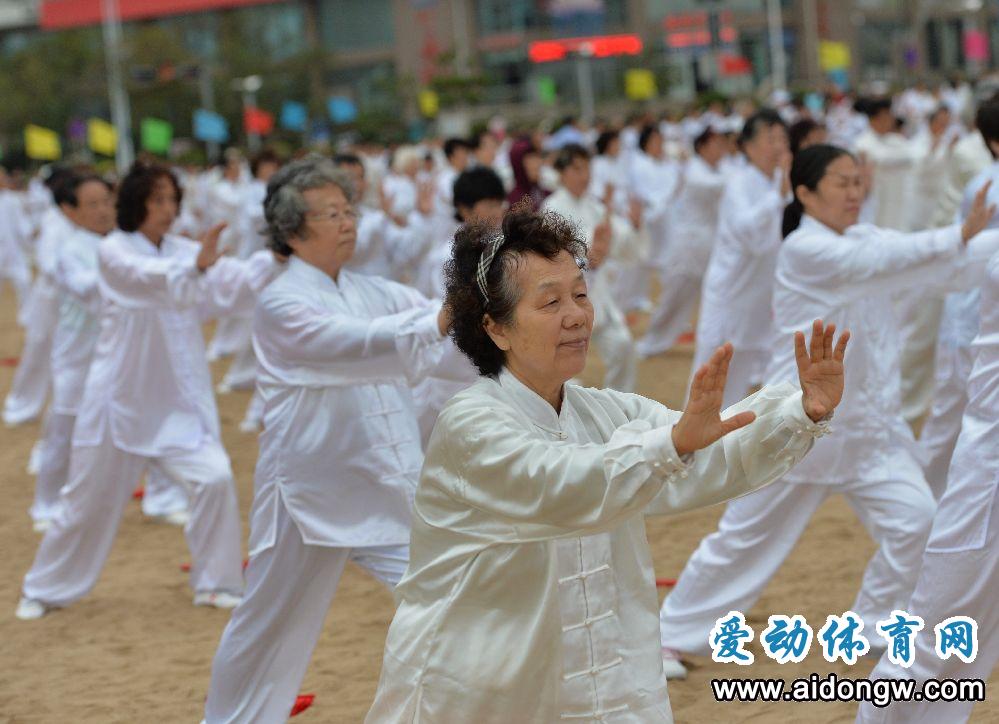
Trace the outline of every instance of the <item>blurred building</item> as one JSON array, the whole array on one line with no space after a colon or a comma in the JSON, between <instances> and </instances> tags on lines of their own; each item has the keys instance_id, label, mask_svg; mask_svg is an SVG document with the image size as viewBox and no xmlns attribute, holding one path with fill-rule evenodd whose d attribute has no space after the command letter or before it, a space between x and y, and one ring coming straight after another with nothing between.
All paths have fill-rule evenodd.
<instances>
[{"instance_id":1,"label":"blurred building","mask_svg":"<svg viewBox=\"0 0 999 724\"><path fill-rule=\"evenodd\" d=\"M315 94L348 94L362 107L393 104L401 86L467 89L467 78L475 79L475 101L490 104L577 102L582 62L597 100L623 97L625 71L640 68L654 71L657 97L687 97L710 88L737 92L752 89L770 77L772 56L767 9L776 2L783 29L776 46L783 51L790 87L819 84L828 78L821 61L823 45L832 42L849 56L849 65L838 77L853 84L874 80L905 81L928 74L942 77L956 70L975 73L996 63L999 44L999 4L974 0L284 0L118 0L127 38L130 27L151 23L174 29L194 54L210 62L218 53L223 18L235 16L260 30L260 69L310 51L324 61L311 68L310 89ZM98 23L102 0L9 0L0 4L0 55L29 43L33 34ZM583 45L564 40L589 38Z\"/></svg>"}]
</instances>

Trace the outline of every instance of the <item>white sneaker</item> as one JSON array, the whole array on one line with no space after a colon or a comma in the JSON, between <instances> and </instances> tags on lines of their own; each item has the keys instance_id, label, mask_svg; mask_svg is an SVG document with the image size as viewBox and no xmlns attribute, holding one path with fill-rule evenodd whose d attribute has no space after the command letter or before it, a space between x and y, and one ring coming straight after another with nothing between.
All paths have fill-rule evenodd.
<instances>
[{"instance_id":1,"label":"white sneaker","mask_svg":"<svg viewBox=\"0 0 999 724\"><path fill-rule=\"evenodd\" d=\"M256 419L248 418L244 418L239 424L238 428L240 432L251 434L259 432L261 427L261 421Z\"/></svg>"},{"instance_id":2,"label":"white sneaker","mask_svg":"<svg viewBox=\"0 0 999 724\"><path fill-rule=\"evenodd\" d=\"M29 459L26 468L28 474L32 476L37 476L40 469L42 448L41 441L37 441L33 446L29 455Z\"/></svg>"},{"instance_id":3,"label":"white sneaker","mask_svg":"<svg viewBox=\"0 0 999 724\"><path fill-rule=\"evenodd\" d=\"M39 519L33 521L33 531L39 533L44 533L50 529L53 523L52 519Z\"/></svg>"},{"instance_id":4,"label":"white sneaker","mask_svg":"<svg viewBox=\"0 0 999 724\"><path fill-rule=\"evenodd\" d=\"M22 597L19 601L15 614L17 619L26 621L39 619L47 613L48 609L44 604L38 601Z\"/></svg>"},{"instance_id":5,"label":"white sneaker","mask_svg":"<svg viewBox=\"0 0 999 724\"><path fill-rule=\"evenodd\" d=\"M173 525L179 527L185 527L190 519L190 513L186 510L179 510L164 514L150 515L146 517L151 521Z\"/></svg>"},{"instance_id":6,"label":"white sneaker","mask_svg":"<svg viewBox=\"0 0 999 724\"><path fill-rule=\"evenodd\" d=\"M680 653L675 650L663 647L662 652L663 668L667 680L681 679L686 679L687 675L687 670L680 660Z\"/></svg>"},{"instance_id":7,"label":"white sneaker","mask_svg":"<svg viewBox=\"0 0 999 724\"><path fill-rule=\"evenodd\" d=\"M220 609L232 609L238 606L242 602L242 597L222 591L200 591L195 594L193 602L195 606L208 606Z\"/></svg>"}]
</instances>

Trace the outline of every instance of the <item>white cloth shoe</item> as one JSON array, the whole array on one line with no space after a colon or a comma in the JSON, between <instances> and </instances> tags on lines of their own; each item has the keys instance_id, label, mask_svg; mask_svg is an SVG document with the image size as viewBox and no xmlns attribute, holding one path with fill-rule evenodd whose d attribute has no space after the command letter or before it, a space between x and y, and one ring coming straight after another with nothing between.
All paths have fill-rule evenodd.
<instances>
[{"instance_id":1,"label":"white cloth shoe","mask_svg":"<svg viewBox=\"0 0 999 724\"><path fill-rule=\"evenodd\" d=\"M232 609L238 606L242 602L242 597L222 591L200 591L195 594L193 602L195 606L207 606L222 609Z\"/></svg>"},{"instance_id":2,"label":"white cloth shoe","mask_svg":"<svg viewBox=\"0 0 999 724\"><path fill-rule=\"evenodd\" d=\"M146 516L148 519L154 522L164 523L184 528L190 520L190 513L186 510L179 510L164 514Z\"/></svg>"},{"instance_id":3,"label":"white cloth shoe","mask_svg":"<svg viewBox=\"0 0 999 724\"><path fill-rule=\"evenodd\" d=\"M40 519L33 521L33 531L39 533L44 533L50 529L53 523L51 519Z\"/></svg>"},{"instance_id":4,"label":"white cloth shoe","mask_svg":"<svg viewBox=\"0 0 999 724\"><path fill-rule=\"evenodd\" d=\"M675 650L663 647L662 652L663 668L667 680L681 679L686 679L687 675L687 670L680 660L680 653Z\"/></svg>"},{"instance_id":5,"label":"white cloth shoe","mask_svg":"<svg viewBox=\"0 0 999 724\"><path fill-rule=\"evenodd\" d=\"M240 432L250 434L255 434L260 432L261 426L261 420L250 418L244 418L239 424L238 428Z\"/></svg>"},{"instance_id":6,"label":"white cloth shoe","mask_svg":"<svg viewBox=\"0 0 999 724\"><path fill-rule=\"evenodd\" d=\"M19 601L15 614L16 618L20 620L37 620L46 614L49 609L42 603L38 601L22 597Z\"/></svg>"}]
</instances>

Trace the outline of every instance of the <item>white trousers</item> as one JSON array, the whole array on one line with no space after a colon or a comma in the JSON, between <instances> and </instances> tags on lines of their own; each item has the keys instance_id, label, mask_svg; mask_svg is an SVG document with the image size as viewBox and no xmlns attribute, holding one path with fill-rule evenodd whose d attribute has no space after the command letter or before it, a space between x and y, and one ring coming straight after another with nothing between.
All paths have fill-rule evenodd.
<instances>
[{"instance_id":1,"label":"white trousers","mask_svg":"<svg viewBox=\"0 0 999 724\"><path fill-rule=\"evenodd\" d=\"M843 493L879 547L867 566L859 592L851 610L862 617L867 631L874 631L876 623L907 602L918 575L922 553L936 506L916 462L907 456L897 458L908 463L897 466L892 480L832 485L777 483L728 503L717 532L706 537L692 555L660 611L662 646L693 654L710 654L708 637L718 618L733 610L748 613L774 574L794 547L815 511L830 494Z\"/></svg>"},{"instance_id":2,"label":"white trousers","mask_svg":"<svg viewBox=\"0 0 999 724\"><path fill-rule=\"evenodd\" d=\"M973 356L970 347L954 348L941 345L937 351L934 387L929 415L922 429L919 443L924 454L926 478L936 499L940 501L946 488L950 463L961 428L962 419L967 403L967 381L973 367Z\"/></svg>"},{"instance_id":3,"label":"white trousers","mask_svg":"<svg viewBox=\"0 0 999 724\"><path fill-rule=\"evenodd\" d=\"M76 416L50 412L46 418L40 453L39 469L36 481L34 502L29 512L34 521L52 520L55 516L60 492L68 477L72 447L72 437ZM154 461L150 461L147 471L147 482L142 502L142 512L148 516L160 516L189 509L189 501L187 492L182 484L176 482Z\"/></svg>"},{"instance_id":4,"label":"white trousers","mask_svg":"<svg viewBox=\"0 0 999 724\"><path fill-rule=\"evenodd\" d=\"M884 655L870 674L871 679L905 678L923 682L929 679L963 679L978 678L987 681L999 661L999 504L999 479L994 468L987 473L972 463L972 469L952 476L940 504L923 558L921 571L910 601L901 609L924 619L924 629L916 636L914 664L908 669L896 666ZM858 724L961 724L969 719L975 702L899 702L883 709L862 703L856 720ZM978 622L978 656L974 662L966 664L954 655L944 661L934 652L935 640L934 626L954 615L970 616ZM975 543L956 548L952 542L964 538ZM987 699L992 700L994 693L990 692Z\"/></svg>"},{"instance_id":5,"label":"white trousers","mask_svg":"<svg viewBox=\"0 0 999 724\"><path fill-rule=\"evenodd\" d=\"M51 408L46 420L40 450L39 466L35 487L35 496L30 512L32 519L36 521L52 520L55 516L60 491L67 479L69 469L72 435L76 416L53 412Z\"/></svg>"},{"instance_id":6,"label":"white trousers","mask_svg":"<svg viewBox=\"0 0 999 724\"><path fill-rule=\"evenodd\" d=\"M934 381L934 359L943 307L943 300L926 294L923 288L901 294L896 300L901 326L902 350L900 362L902 407L903 417L911 423L920 418L930 405Z\"/></svg>"},{"instance_id":7,"label":"white trousers","mask_svg":"<svg viewBox=\"0 0 999 724\"><path fill-rule=\"evenodd\" d=\"M236 354L245 345L248 335L252 333L252 317L228 315L218 318L214 335L208 347L207 354L209 360L214 361L220 358Z\"/></svg>"},{"instance_id":8,"label":"white trousers","mask_svg":"<svg viewBox=\"0 0 999 724\"><path fill-rule=\"evenodd\" d=\"M40 416L44 408L51 381L50 360L54 329L58 314L59 296L44 277L39 277L32 288L29 300L25 308L25 339L19 363L4 403L3 420L5 424L14 425L25 423Z\"/></svg>"},{"instance_id":9,"label":"white trousers","mask_svg":"<svg viewBox=\"0 0 999 724\"><path fill-rule=\"evenodd\" d=\"M673 347L678 337L691 327L693 314L697 311L700 302L701 278L697 276L672 274L667 270L660 270L661 291L655 308L650 318L648 327L645 334L637 343L637 350L641 356L646 357L664 353Z\"/></svg>"},{"instance_id":10,"label":"white trousers","mask_svg":"<svg viewBox=\"0 0 999 724\"><path fill-rule=\"evenodd\" d=\"M25 597L56 607L67 605L85 596L96 583L114 541L122 515L140 476L151 459L119 450L106 434L100 446L73 447L67 484L61 490L53 523L40 544L33 565L24 578L23 593ZM242 566L240 520L234 481L228 457L219 442L208 439L197 450L176 452L154 459L167 474L190 491L192 503L191 518L184 531L192 557L190 584L197 591L224 591L239 593L242 589Z\"/></svg>"},{"instance_id":11,"label":"white trousers","mask_svg":"<svg viewBox=\"0 0 999 724\"><path fill-rule=\"evenodd\" d=\"M8 254L5 265L0 269L0 291L2 291L5 280L10 282L15 291L17 307L20 311L27 298L31 284L31 271L19 250Z\"/></svg>"},{"instance_id":12,"label":"white trousers","mask_svg":"<svg viewBox=\"0 0 999 724\"><path fill-rule=\"evenodd\" d=\"M398 583L408 565L409 545L356 548L337 548L305 544L295 523L283 505L279 503L275 545L251 557L246 571L247 589L243 602L236 608L223 634L212 664L211 681L205 709L205 721L209 724L277 724L287 721L347 561L355 561L391 589Z\"/></svg>"}]
</instances>

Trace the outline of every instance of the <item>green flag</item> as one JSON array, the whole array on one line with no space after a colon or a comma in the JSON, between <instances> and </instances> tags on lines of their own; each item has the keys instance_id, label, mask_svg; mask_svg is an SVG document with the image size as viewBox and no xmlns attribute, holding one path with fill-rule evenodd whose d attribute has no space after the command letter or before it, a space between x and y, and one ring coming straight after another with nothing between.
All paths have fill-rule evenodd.
<instances>
[{"instance_id":1,"label":"green flag","mask_svg":"<svg viewBox=\"0 0 999 724\"><path fill-rule=\"evenodd\" d=\"M171 145L173 133L173 128L170 123L159 119L146 117L141 121L141 145L144 150L158 154L168 154Z\"/></svg>"},{"instance_id":2,"label":"green flag","mask_svg":"<svg viewBox=\"0 0 999 724\"><path fill-rule=\"evenodd\" d=\"M554 104L557 99L557 93L555 79L549 76L541 76L536 78L536 88L537 98L540 103L548 105Z\"/></svg>"}]
</instances>

